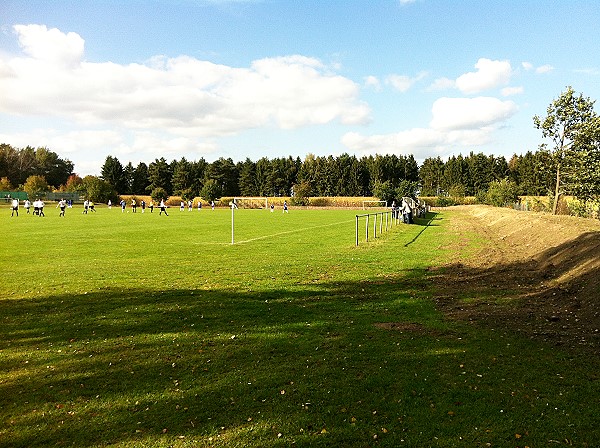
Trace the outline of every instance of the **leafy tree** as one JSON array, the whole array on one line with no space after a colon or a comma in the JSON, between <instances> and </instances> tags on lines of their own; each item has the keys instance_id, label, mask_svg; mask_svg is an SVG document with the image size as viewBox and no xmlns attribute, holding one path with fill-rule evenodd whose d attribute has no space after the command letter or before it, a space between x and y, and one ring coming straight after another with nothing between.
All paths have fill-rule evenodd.
<instances>
[{"instance_id":1,"label":"leafy tree","mask_svg":"<svg viewBox=\"0 0 600 448\"><path fill-rule=\"evenodd\" d=\"M417 197L418 183L417 181L409 180L403 179L405 180L400 181L399 186L395 190L395 196L398 201L403 197L408 197L415 198Z\"/></svg>"},{"instance_id":2,"label":"leafy tree","mask_svg":"<svg viewBox=\"0 0 600 448\"><path fill-rule=\"evenodd\" d=\"M548 106L546 117L533 116L534 126L542 131L542 137L551 139L553 147L549 149L555 163L555 179L553 213L556 214L558 203L561 195L565 193L565 186L569 184L569 179L563 179L563 174L572 176L580 174L577 169L573 170L572 161L581 160L581 156L576 153L583 150L590 145L589 141L593 138L593 127L589 123L596 119L594 108L594 102L581 94L577 95L570 85L561 95ZM539 149L546 150L548 145L542 144Z\"/></svg>"},{"instance_id":3,"label":"leafy tree","mask_svg":"<svg viewBox=\"0 0 600 448\"><path fill-rule=\"evenodd\" d=\"M207 179L200 193L201 197L207 201L212 201L217 199L222 196L221 189L220 185L219 185L217 180L213 179Z\"/></svg>"},{"instance_id":4,"label":"leafy tree","mask_svg":"<svg viewBox=\"0 0 600 448\"><path fill-rule=\"evenodd\" d=\"M151 191L151 197L154 201L159 202L162 200L166 200L168 197L167 191L163 188L161 187L157 187Z\"/></svg>"},{"instance_id":5,"label":"leafy tree","mask_svg":"<svg viewBox=\"0 0 600 448\"><path fill-rule=\"evenodd\" d=\"M148 191L153 191L157 188L163 188L167 192L168 197L172 192L172 169L164 157L163 158L157 159L148 166L148 170L149 184L147 188Z\"/></svg>"},{"instance_id":6,"label":"leafy tree","mask_svg":"<svg viewBox=\"0 0 600 448\"><path fill-rule=\"evenodd\" d=\"M23 186L23 190L28 193L29 197L34 197L43 196L45 193L50 191L50 188L44 176L36 175L30 175Z\"/></svg>"},{"instance_id":7,"label":"leafy tree","mask_svg":"<svg viewBox=\"0 0 600 448\"><path fill-rule=\"evenodd\" d=\"M117 203L118 196L117 192L109 182L97 176L88 175L84 177L82 181L85 197L95 202L108 202L108 199Z\"/></svg>"},{"instance_id":8,"label":"leafy tree","mask_svg":"<svg viewBox=\"0 0 600 448\"><path fill-rule=\"evenodd\" d=\"M383 200L388 201L388 203L396 199L396 192L392 185L390 180L383 182L376 182L373 189L373 193L375 197L379 198L379 200Z\"/></svg>"},{"instance_id":9,"label":"leafy tree","mask_svg":"<svg viewBox=\"0 0 600 448\"><path fill-rule=\"evenodd\" d=\"M491 205L499 207L503 207L509 205L518 201L518 187L514 182L508 179L503 179L501 180L497 180L490 183L486 196L486 202Z\"/></svg>"},{"instance_id":10,"label":"leafy tree","mask_svg":"<svg viewBox=\"0 0 600 448\"><path fill-rule=\"evenodd\" d=\"M74 165L70 160L62 159L56 153L46 148L42 147L37 149L35 152L36 166L35 173L45 178L49 185L57 187L65 183L70 175L73 174Z\"/></svg>"},{"instance_id":11,"label":"leafy tree","mask_svg":"<svg viewBox=\"0 0 600 448\"><path fill-rule=\"evenodd\" d=\"M123 167L120 161L115 157L109 155L106 157L105 162L101 169L101 178L107 182L111 185L113 189L120 193L124 194L126 192L127 186L125 181Z\"/></svg>"},{"instance_id":12,"label":"leafy tree","mask_svg":"<svg viewBox=\"0 0 600 448\"><path fill-rule=\"evenodd\" d=\"M466 191L467 191L465 186L461 184L455 184L450 187L450 188L448 192L448 196L455 199L455 201L456 202L460 202L456 200L466 197Z\"/></svg>"},{"instance_id":13,"label":"leafy tree","mask_svg":"<svg viewBox=\"0 0 600 448\"><path fill-rule=\"evenodd\" d=\"M0 147L0 176L8 178L12 185L22 185L30 175L37 174L35 171L36 167L35 150L30 147L24 149L18 150L7 144L2 144Z\"/></svg>"},{"instance_id":14,"label":"leafy tree","mask_svg":"<svg viewBox=\"0 0 600 448\"><path fill-rule=\"evenodd\" d=\"M83 192L85 188L83 183L83 179L79 176L77 174L73 174L67 179L64 190L67 192Z\"/></svg>"},{"instance_id":15,"label":"leafy tree","mask_svg":"<svg viewBox=\"0 0 600 448\"><path fill-rule=\"evenodd\" d=\"M37 150L29 146L23 149L16 149L11 146L3 143L0 147L0 177L7 177L13 185L22 185L30 175L36 175L43 176L50 185L57 186L64 184L73 171L73 163L66 159L62 159L55 153L46 148L38 148Z\"/></svg>"},{"instance_id":16,"label":"leafy tree","mask_svg":"<svg viewBox=\"0 0 600 448\"><path fill-rule=\"evenodd\" d=\"M306 181L304 181L299 184L294 185L294 196L291 201L293 205L304 206L309 205L309 199L311 195L311 185Z\"/></svg>"},{"instance_id":17,"label":"leafy tree","mask_svg":"<svg viewBox=\"0 0 600 448\"><path fill-rule=\"evenodd\" d=\"M13 190L13 187L8 177L3 177L1 178L0 179L0 190L8 191Z\"/></svg>"},{"instance_id":18,"label":"leafy tree","mask_svg":"<svg viewBox=\"0 0 600 448\"><path fill-rule=\"evenodd\" d=\"M567 164L569 168L568 184L570 192L585 201L591 199L600 199L600 117L596 116L587 122L575 142L578 151L573 151L568 153L569 163Z\"/></svg>"}]
</instances>

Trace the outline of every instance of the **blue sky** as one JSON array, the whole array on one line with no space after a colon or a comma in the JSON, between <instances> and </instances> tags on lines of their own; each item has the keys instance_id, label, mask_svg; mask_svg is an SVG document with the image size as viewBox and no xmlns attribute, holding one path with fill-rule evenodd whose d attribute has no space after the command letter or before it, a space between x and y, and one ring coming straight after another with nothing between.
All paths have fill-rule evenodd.
<instances>
[{"instance_id":1,"label":"blue sky","mask_svg":"<svg viewBox=\"0 0 600 448\"><path fill-rule=\"evenodd\" d=\"M4 0L0 6L0 141L17 147L44 146L73 161L79 175L98 174L107 155L117 156L122 163L152 162L156 157L216 160L226 156L235 160L314 155L413 154L419 162L426 158L473 152L507 156L536 150L543 138L533 126L532 116L544 114L549 103L569 85L593 99L600 99L600 53L597 42L600 3L596 1L522 1L398 0L380 1L170 0L90 1Z\"/></svg>"}]
</instances>

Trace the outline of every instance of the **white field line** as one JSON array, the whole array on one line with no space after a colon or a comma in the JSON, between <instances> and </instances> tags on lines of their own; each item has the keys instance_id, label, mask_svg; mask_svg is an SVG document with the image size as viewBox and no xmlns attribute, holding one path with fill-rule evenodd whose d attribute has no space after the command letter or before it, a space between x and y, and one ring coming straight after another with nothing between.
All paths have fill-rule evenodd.
<instances>
[{"instance_id":1,"label":"white field line","mask_svg":"<svg viewBox=\"0 0 600 448\"><path fill-rule=\"evenodd\" d=\"M350 220L333 223L325 224L317 226L307 227L275 233L276 234L271 234L240 241L235 241L235 244L242 244L270 238L288 234L301 232L314 229L334 226L339 225L345 223L352 222L355 220ZM227 243L230 245L232 243Z\"/></svg>"}]
</instances>

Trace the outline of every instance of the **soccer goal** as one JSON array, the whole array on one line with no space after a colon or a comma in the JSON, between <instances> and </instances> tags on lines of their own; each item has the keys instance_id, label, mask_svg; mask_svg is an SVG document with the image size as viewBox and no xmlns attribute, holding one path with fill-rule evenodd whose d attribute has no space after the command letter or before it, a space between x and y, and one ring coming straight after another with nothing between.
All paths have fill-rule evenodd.
<instances>
[{"instance_id":1,"label":"soccer goal","mask_svg":"<svg viewBox=\"0 0 600 448\"><path fill-rule=\"evenodd\" d=\"M237 197L233 199L235 203L239 209L264 209L268 208L268 197Z\"/></svg>"},{"instance_id":2,"label":"soccer goal","mask_svg":"<svg viewBox=\"0 0 600 448\"><path fill-rule=\"evenodd\" d=\"M383 200L363 200L362 202L363 210L365 210L368 208L379 207L383 207L387 208L387 201Z\"/></svg>"}]
</instances>

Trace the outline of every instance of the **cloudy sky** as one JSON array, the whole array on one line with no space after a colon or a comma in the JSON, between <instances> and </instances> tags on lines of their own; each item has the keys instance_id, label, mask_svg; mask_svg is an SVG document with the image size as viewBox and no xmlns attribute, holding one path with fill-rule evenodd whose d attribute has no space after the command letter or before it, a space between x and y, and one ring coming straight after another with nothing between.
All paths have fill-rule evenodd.
<instances>
[{"instance_id":1,"label":"cloudy sky","mask_svg":"<svg viewBox=\"0 0 600 448\"><path fill-rule=\"evenodd\" d=\"M594 99L600 99L600 48L597 43L600 3L596 0L199 0L2 0L0 7L0 141L19 148L45 146L74 162L79 175L98 174L107 155L115 156L123 163L151 162L157 158L213 161L222 156L238 160L293 156L355 154L413 154L420 163L424 158L474 152L507 156L536 150L542 139L531 118L545 113L548 104L568 86Z\"/></svg>"}]
</instances>

